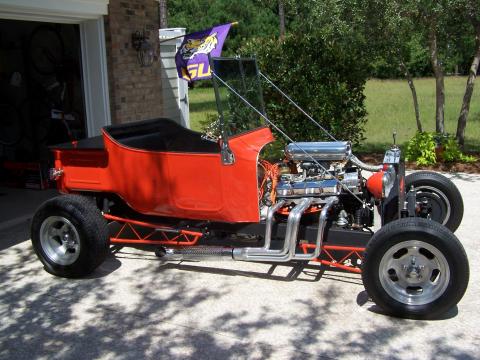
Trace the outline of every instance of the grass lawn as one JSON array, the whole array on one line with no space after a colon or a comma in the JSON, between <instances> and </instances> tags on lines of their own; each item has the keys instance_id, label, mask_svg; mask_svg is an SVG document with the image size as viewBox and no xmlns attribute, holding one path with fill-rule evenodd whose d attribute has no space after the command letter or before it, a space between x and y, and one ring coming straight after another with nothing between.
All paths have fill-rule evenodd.
<instances>
[{"instance_id":1,"label":"grass lawn","mask_svg":"<svg viewBox=\"0 0 480 360\"><path fill-rule=\"evenodd\" d=\"M405 80L375 80L368 80L365 91L368 119L365 129L366 140L364 147L381 147L386 144L390 144L392 131L396 128L398 143L403 143L413 136L416 130L415 114L410 90ZM446 101L445 110L445 125L447 133L456 134L457 121L462 101L466 83L466 77L445 77L445 84ZM414 81L416 88L420 110L420 116L424 131L435 131L435 83L433 78L421 78ZM466 137L467 149L480 151L480 96L479 83L477 82L470 106L470 111L466 131Z\"/></svg>"},{"instance_id":2,"label":"grass lawn","mask_svg":"<svg viewBox=\"0 0 480 360\"><path fill-rule=\"evenodd\" d=\"M191 128L197 131L201 131L202 127L201 122L206 121L209 114L213 115L217 114L215 99L214 90L213 88L193 88L195 89L190 89L188 93L189 97L189 111Z\"/></svg>"},{"instance_id":3,"label":"grass lawn","mask_svg":"<svg viewBox=\"0 0 480 360\"><path fill-rule=\"evenodd\" d=\"M415 134L416 128L414 109L410 90L405 80L378 80L374 79L367 82L365 91L368 119L365 129L366 140L359 150L368 151L377 149L382 150L392 142L392 130L396 129L398 142L402 144ZM445 81L446 95L445 118L446 131L455 135L457 119L460 109L466 82L466 77L447 77ZM189 91L190 103L190 118L192 129L201 130L200 122L206 118L207 114L216 114L216 109L213 88L196 88ZM423 78L415 80L420 109L421 118L424 130L433 131L435 127L435 84L433 78ZM471 102L470 111L466 131L467 150L480 151L480 94L478 81Z\"/></svg>"}]
</instances>

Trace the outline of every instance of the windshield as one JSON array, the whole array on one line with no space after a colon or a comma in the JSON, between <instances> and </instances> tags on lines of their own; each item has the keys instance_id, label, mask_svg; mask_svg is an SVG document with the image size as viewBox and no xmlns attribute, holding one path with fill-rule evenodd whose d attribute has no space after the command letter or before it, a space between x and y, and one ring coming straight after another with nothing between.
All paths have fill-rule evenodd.
<instances>
[{"instance_id":1,"label":"windshield","mask_svg":"<svg viewBox=\"0 0 480 360\"><path fill-rule=\"evenodd\" d=\"M224 130L227 136L232 136L266 125L260 115L243 101L240 96L250 103L258 112L265 114L262 91L257 67L256 60L252 58L213 58L212 61L214 72L219 79L213 78L215 89L217 108L223 122ZM238 95L228 88L229 85Z\"/></svg>"}]
</instances>

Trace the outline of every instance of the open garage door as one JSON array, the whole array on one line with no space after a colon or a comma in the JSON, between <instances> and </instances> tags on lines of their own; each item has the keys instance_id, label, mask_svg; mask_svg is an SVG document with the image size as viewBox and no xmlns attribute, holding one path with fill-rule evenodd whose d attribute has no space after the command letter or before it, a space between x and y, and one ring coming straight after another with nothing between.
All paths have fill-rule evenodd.
<instances>
[{"instance_id":1,"label":"open garage door","mask_svg":"<svg viewBox=\"0 0 480 360\"><path fill-rule=\"evenodd\" d=\"M108 81L103 16L108 14L108 0L0 0L0 19L4 19L64 24L78 24L80 32L82 73L86 123L87 127L87 135L91 136L99 134L102 127L111 123L108 85Z\"/></svg>"},{"instance_id":2,"label":"open garage door","mask_svg":"<svg viewBox=\"0 0 480 360\"><path fill-rule=\"evenodd\" d=\"M3 91L1 110L4 129L0 130L5 140L0 146L0 224L8 220L22 219L43 200L45 196L34 196L27 190L11 190L11 186L27 188L42 189L47 188L48 143L97 135L103 126L111 124L104 26L103 16L108 14L108 0L0 0L0 80ZM55 190L41 193L52 196ZM12 202L4 201L10 195ZM67 112L71 120L65 119ZM60 112L54 113L55 107ZM12 207L11 202L18 206Z\"/></svg>"}]
</instances>

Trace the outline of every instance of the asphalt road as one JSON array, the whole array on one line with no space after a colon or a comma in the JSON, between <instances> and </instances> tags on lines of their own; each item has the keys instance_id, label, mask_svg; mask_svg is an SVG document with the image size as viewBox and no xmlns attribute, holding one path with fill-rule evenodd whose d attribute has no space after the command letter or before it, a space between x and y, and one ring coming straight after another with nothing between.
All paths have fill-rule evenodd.
<instances>
[{"instance_id":1,"label":"asphalt road","mask_svg":"<svg viewBox=\"0 0 480 360\"><path fill-rule=\"evenodd\" d=\"M480 310L479 259L480 176L459 174L451 176L463 194L465 206L463 223L456 233L464 245L470 260L471 276L468 290L460 304L443 318L435 321L420 321L397 319L386 316L366 297L359 275L319 269L316 265L300 268L290 266L233 262L183 262L163 263L150 253L126 248L113 255L88 279L70 280L53 277L43 270L30 245L27 222L0 232L0 359L218 359L293 359L308 358L331 359L343 358L434 359L478 359L480 355Z\"/></svg>"}]
</instances>

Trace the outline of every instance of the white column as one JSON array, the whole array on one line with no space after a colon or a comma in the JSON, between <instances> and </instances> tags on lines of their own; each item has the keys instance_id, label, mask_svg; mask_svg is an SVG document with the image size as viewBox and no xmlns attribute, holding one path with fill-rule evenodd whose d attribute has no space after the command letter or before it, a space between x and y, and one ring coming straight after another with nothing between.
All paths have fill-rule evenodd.
<instances>
[{"instance_id":1,"label":"white column","mask_svg":"<svg viewBox=\"0 0 480 360\"><path fill-rule=\"evenodd\" d=\"M84 92L87 132L89 137L101 134L101 127L111 124L107 64L103 16L97 19L84 21L80 23L80 29Z\"/></svg>"}]
</instances>

